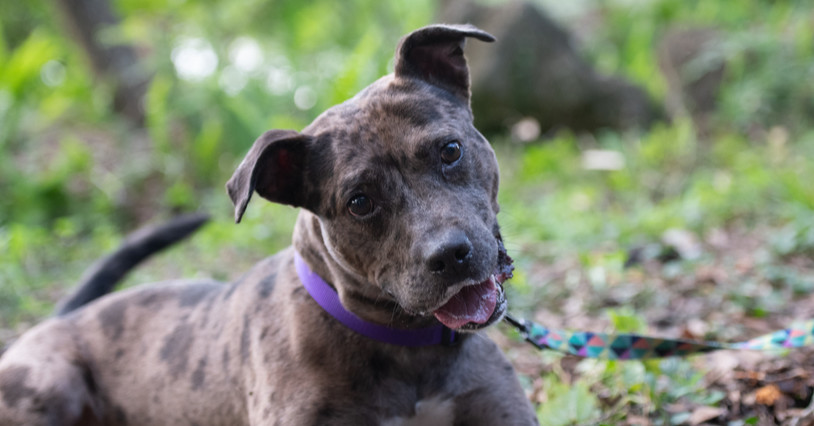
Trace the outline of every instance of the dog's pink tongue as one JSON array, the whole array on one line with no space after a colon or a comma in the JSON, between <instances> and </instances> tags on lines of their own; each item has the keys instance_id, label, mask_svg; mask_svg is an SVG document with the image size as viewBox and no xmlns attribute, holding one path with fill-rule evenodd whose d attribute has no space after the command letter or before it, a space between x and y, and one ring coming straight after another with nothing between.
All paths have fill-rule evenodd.
<instances>
[{"instance_id":1,"label":"dog's pink tongue","mask_svg":"<svg viewBox=\"0 0 814 426\"><path fill-rule=\"evenodd\" d=\"M470 322L480 324L487 322L495 310L497 297L496 284L491 276L489 279L479 284L465 287L444 305L434 312L435 317L446 326L451 329L457 329Z\"/></svg>"}]
</instances>

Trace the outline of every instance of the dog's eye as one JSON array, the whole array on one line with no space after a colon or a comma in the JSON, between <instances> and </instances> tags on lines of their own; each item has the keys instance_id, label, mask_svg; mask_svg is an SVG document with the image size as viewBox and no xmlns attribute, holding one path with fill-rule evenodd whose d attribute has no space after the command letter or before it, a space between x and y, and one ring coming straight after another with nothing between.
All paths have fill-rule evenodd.
<instances>
[{"instance_id":1,"label":"dog's eye","mask_svg":"<svg viewBox=\"0 0 814 426\"><path fill-rule=\"evenodd\" d=\"M447 164L451 164L460 159L461 155L461 144L457 141L453 141L446 144L441 150L441 158L443 162Z\"/></svg>"},{"instance_id":2,"label":"dog's eye","mask_svg":"<svg viewBox=\"0 0 814 426\"><path fill-rule=\"evenodd\" d=\"M347 204L349 212L353 215L359 217L365 216L371 213L374 209L374 205L371 199L364 195L358 195L353 198Z\"/></svg>"}]
</instances>

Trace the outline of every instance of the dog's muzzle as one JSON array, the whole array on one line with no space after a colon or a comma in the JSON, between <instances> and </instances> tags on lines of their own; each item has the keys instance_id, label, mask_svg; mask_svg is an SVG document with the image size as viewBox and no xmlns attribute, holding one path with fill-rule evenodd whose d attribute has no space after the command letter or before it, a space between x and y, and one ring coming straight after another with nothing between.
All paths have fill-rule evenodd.
<instances>
[{"instance_id":1,"label":"dog's muzzle","mask_svg":"<svg viewBox=\"0 0 814 426\"><path fill-rule=\"evenodd\" d=\"M498 238L499 249L498 254L498 265L495 271L484 281L463 287L459 292L454 295L443 305L432 313L438 321L453 330L477 330L488 326L500 320L506 312L507 304L502 283L512 277L512 260L507 254L501 239Z\"/></svg>"}]
</instances>

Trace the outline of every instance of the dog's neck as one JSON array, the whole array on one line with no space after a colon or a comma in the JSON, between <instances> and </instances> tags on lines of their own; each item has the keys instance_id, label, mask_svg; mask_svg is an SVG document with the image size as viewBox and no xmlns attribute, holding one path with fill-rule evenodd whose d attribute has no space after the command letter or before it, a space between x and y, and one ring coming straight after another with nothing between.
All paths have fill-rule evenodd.
<instances>
[{"instance_id":1,"label":"dog's neck","mask_svg":"<svg viewBox=\"0 0 814 426\"><path fill-rule=\"evenodd\" d=\"M299 253L295 251L295 269L299 279L315 302L336 320L357 333L377 341L402 346L427 346L443 344L450 345L456 341L456 333L440 323L430 327L412 329L401 329L365 321L355 314L347 310L340 302L336 290L310 269L306 262Z\"/></svg>"},{"instance_id":2,"label":"dog's neck","mask_svg":"<svg viewBox=\"0 0 814 426\"><path fill-rule=\"evenodd\" d=\"M312 271L336 289L342 304L346 309L364 320L373 323L396 328L411 329L428 327L439 324L434 317L412 315L405 312L394 299L376 286L367 282L350 272L329 255L329 249L325 244L319 219L310 212L302 211L298 217L293 244L295 249L306 262Z\"/></svg>"}]
</instances>

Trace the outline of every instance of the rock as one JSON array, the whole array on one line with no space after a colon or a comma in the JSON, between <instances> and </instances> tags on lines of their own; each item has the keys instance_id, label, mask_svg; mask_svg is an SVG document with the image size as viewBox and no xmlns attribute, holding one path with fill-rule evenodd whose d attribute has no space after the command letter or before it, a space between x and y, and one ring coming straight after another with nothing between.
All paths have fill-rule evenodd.
<instances>
[{"instance_id":1,"label":"rock","mask_svg":"<svg viewBox=\"0 0 814 426\"><path fill-rule=\"evenodd\" d=\"M471 23L495 35L498 40L496 45L484 46L473 44L466 48L471 71L472 87L472 105L478 128L486 132L504 131L522 120L536 119L541 131L545 132L564 127L577 131L594 131L604 128L621 130L646 127L661 116L661 112L642 89L620 78L600 75L577 52L568 33L533 4L520 1L513 1L496 6L486 6L466 0L451 0L443 3L439 17L440 22Z\"/></svg>"}]
</instances>

